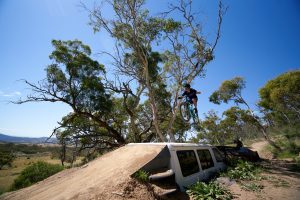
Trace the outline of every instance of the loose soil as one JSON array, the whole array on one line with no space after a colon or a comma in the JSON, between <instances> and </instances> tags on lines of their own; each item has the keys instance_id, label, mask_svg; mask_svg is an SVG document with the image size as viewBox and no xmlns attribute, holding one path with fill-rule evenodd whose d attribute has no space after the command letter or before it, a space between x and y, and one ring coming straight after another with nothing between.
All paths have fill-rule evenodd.
<instances>
[{"instance_id":1,"label":"loose soil","mask_svg":"<svg viewBox=\"0 0 300 200\"><path fill-rule=\"evenodd\" d=\"M14 192L4 194L0 198L6 200L11 199L15 200L32 199L99 199L122 200L126 199L137 200L152 200L157 198L153 191L153 186L141 183L129 177L144 165L155 157L162 149L164 145L163 146L124 146L97 159L81 167L65 170L53 176L30 187ZM278 200L282 199L291 200L296 200L300 199L300 174L289 170L289 163L286 161L272 159L272 154L264 150L267 142L263 141L254 143L251 148L259 153L264 160L262 163L265 169L262 175L264 178L259 181L244 182L234 184L228 187L234 195L235 199L248 200L264 199L269 200ZM253 183L261 187L254 191L245 191L240 185ZM185 193L177 193L167 199L187 200L190 199Z\"/></svg>"},{"instance_id":2,"label":"loose soil","mask_svg":"<svg viewBox=\"0 0 300 200\"><path fill-rule=\"evenodd\" d=\"M0 199L11 200L31 199L35 200L48 199L78 199L82 200L89 199L102 199L100 200L117 199L142 199L146 200L155 198L149 194L146 186L140 184L132 185L131 175L155 157L162 149L165 145L155 145L149 146L139 145L137 146L125 146L104 155L84 166L65 170L38 183L15 192L6 193L0 197ZM142 192L134 192L139 190Z\"/></svg>"}]
</instances>

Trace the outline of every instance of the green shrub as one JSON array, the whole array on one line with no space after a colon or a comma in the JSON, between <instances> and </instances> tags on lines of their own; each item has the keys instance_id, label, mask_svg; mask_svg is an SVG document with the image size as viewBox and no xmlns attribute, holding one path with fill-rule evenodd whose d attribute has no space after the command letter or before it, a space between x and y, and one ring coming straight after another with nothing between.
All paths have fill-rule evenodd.
<instances>
[{"instance_id":1,"label":"green shrub","mask_svg":"<svg viewBox=\"0 0 300 200\"><path fill-rule=\"evenodd\" d=\"M82 165L86 164L91 161L95 159L100 155L102 155L96 152L92 152L94 153L88 153L81 161Z\"/></svg>"},{"instance_id":2,"label":"green shrub","mask_svg":"<svg viewBox=\"0 0 300 200\"><path fill-rule=\"evenodd\" d=\"M21 173L15 180L12 186L11 190L14 190L22 188L27 187L39 181L43 180L52 175L64 169L63 168L63 167L57 164L50 164L42 161L38 161L38 162L32 164L25 168Z\"/></svg>"},{"instance_id":3,"label":"green shrub","mask_svg":"<svg viewBox=\"0 0 300 200\"><path fill-rule=\"evenodd\" d=\"M274 154L275 158L280 158L278 159L287 158L293 158L297 157L300 151L300 126L299 124L297 125L282 127L272 131L273 134L276 134L276 144L281 148L280 150L270 147L269 148L270 151Z\"/></svg>"},{"instance_id":4,"label":"green shrub","mask_svg":"<svg viewBox=\"0 0 300 200\"><path fill-rule=\"evenodd\" d=\"M139 170L133 174L133 177L142 182L147 182L149 180L149 176L147 172L142 170Z\"/></svg>"},{"instance_id":5,"label":"green shrub","mask_svg":"<svg viewBox=\"0 0 300 200\"><path fill-rule=\"evenodd\" d=\"M10 168L12 163L15 158L15 157L12 153L6 152L0 152L0 170L1 170L3 166L7 165L7 167L8 165Z\"/></svg>"},{"instance_id":6,"label":"green shrub","mask_svg":"<svg viewBox=\"0 0 300 200\"><path fill-rule=\"evenodd\" d=\"M262 170L258 166L253 164L246 161L239 161L237 165L237 166L232 169L230 169L225 173L222 174L222 176L227 176L232 179L239 180L259 180L262 178L258 175L261 171Z\"/></svg>"},{"instance_id":7,"label":"green shrub","mask_svg":"<svg viewBox=\"0 0 300 200\"><path fill-rule=\"evenodd\" d=\"M207 183L201 182L197 182L197 183L191 186L187 191L188 195L192 197L193 199L198 200L229 200L233 198L232 194L226 189L218 184L219 183L211 182Z\"/></svg>"}]
</instances>

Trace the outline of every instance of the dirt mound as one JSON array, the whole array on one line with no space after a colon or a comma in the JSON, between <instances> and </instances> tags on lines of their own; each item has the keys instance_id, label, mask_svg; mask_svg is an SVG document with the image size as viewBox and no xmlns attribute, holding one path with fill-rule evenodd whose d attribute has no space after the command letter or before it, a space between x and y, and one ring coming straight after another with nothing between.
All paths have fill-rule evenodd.
<instances>
[{"instance_id":1,"label":"dirt mound","mask_svg":"<svg viewBox=\"0 0 300 200\"><path fill-rule=\"evenodd\" d=\"M133 146L127 145L112 152L106 154L82 167L65 170L47 179L27 188L18 191L5 194L0 197L0 199L34 199L38 200L43 199L120 199L125 198L121 195L126 195L126 190L130 190L130 186L132 180L129 176L132 174L143 166L157 156L166 145L146 145L148 146L141 145ZM142 193L148 193L148 188L140 188L141 190L139 196L143 199L149 199L147 198L142 198ZM145 197L150 197L149 194L145 194Z\"/></svg>"},{"instance_id":2,"label":"dirt mound","mask_svg":"<svg viewBox=\"0 0 300 200\"><path fill-rule=\"evenodd\" d=\"M255 143L254 142L251 146L251 148L253 151L257 151L260 157L264 159L273 159L273 154L270 152L266 150L265 151L265 147L269 144L268 143L267 141L260 141Z\"/></svg>"}]
</instances>

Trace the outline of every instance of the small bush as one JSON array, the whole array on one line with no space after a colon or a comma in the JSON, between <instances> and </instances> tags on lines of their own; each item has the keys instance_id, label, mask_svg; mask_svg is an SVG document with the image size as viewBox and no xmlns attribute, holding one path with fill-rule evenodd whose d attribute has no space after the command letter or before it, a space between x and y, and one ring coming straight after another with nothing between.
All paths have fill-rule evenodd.
<instances>
[{"instance_id":1,"label":"small bush","mask_svg":"<svg viewBox=\"0 0 300 200\"><path fill-rule=\"evenodd\" d=\"M12 166L12 163L16 157L11 153L7 152L0 152L0 170L6 165L10 167Z\"/></svg>"},{"instance_id":2,"label":"small bush","mask_svg":"<svg viewBox=\"0 0 300 200\"><path fill-rule=\"evenodd\" d=\"M211 182L207 183L201 182L197 182L197 183L191 186L187 191L187 192L193 199L198 200L229 200L233 198L232 194L226 189L218 184L219 183Z\"/></svg>"},{"instance_id":3,"label":"small bush","mask_svg":"<svg viewBox=\"0 0 300 200\"><path fill-rule=\"evenodd\" d=\"M270 147L269 148L270 151L274 154L275 158L280 158L278 159L287 158L294 158L298 156L300 151L300 137L299 139L300 131L300 124L298 124L290 127L289 126L278 128L278 130L273 130L273 134L277 134L276 144L281 148L280 150Z\"/></svg>"},{"instance_id":4,"label":"small bush","mask_svg":"<svg viewBox=\"0 0 300 200\"><path fill-rule=\"evenodd\" d=\"M138 180L142 182L147 182L149 180L149 176L148 173L142 170L137 170L139 171L135 172L133 176Z\"/></svg>"},{"instance_id":5,"label":"small bush","mask_svg":"<svg viewBox=\"0 0 300 200\"><path fill-rule=\"evenodd\" d=\"M239 180L260 180L261 178L261 177L257 175L260 173L261 169L257 166L246 161L239 161L237 165L237 166L232 169L230 169L225 173L222 174L222 176L227 176L232 179Z\"/></svg>"},{"instance_id":6,"label":"small bush","mask_svg":"<svg viewBox=\"0 0 300 200\"><path fill-rule=\"evenodd\" d=\"M15 180L12 186L11 190L16 190L22 188L27 187L39 181L43 180L52 175L64 169L63 168L63 167L57 164L50 164L42 161L38 161L38 162L32 164L25 168L21 173Z\"/></svg>"},{"instance_id":7,"label":"small bush","mask_svg":"<svg viewBox=\"0 0 300 200\"><path fill-rule=\"evenodd\" d=\"M82 165L86 164L91 161L97 158L99 155L97 152L92 152L94 153L88 153L81 161Z\"/></svg>"}]
</instances>

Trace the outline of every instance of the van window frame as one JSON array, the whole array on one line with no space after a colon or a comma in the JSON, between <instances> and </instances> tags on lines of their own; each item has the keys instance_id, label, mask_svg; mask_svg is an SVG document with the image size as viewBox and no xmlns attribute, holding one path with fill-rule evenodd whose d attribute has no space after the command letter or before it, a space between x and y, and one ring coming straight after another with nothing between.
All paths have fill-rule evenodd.
<instances>
[{"instance_id":1,"label":"van window frame","mask_svg":"<svg viewBox=\"0 0 300 200\"><path fill-rule=\"evenodd\" d=\"M225 161L225 157L223 153L219 150L216 148L212 148L212 150L214 154L216 162L224 162Z\"/></svg>"},{"instance_id":2,"label":"van window frame","mask_svg":"<svg viewBox=\"0 0 300 200\"><path fill-rule=\"evenodd\" d=\"M214 164L213 156L210 150L208 149L198 149L196 150L197 154L200 164L202 170L210 169L211 168L215 167L215 162ZM199 151L202 152L200 151L204 152L208 152L210 157L210 158L211 159L207 160L207 156L204 161L203 158L203 157L199 155L198 151L199 153ZM207 163L209 161L210 165L205 164L203 163Z\"/></svg>"},{"instance_id":3,"label":"van window frame","mask_svg":"<svg viewBox=\"0 0 300 200\"><path fill-rule=\"evenodd\" d=\"M201 169L200 168L197 156L198 156L196 152L193 150L187 150L181 149L183 150L176 150L176 154L179 164L181 172L183 177L186 177L199 173ZM194 164L197 164L197 171L194 170L196 170L196 166L194 166L195 169L193 170L189 169L185 169L186 167L183 168L183 165L178 155L178 153L182 153L183 152L193 152L193 157L194 155L195 160ZM190 172L191 173L186 173L186 172ZM187 165L190 166L190 164Z\"/></svg>"}]
</instances>

